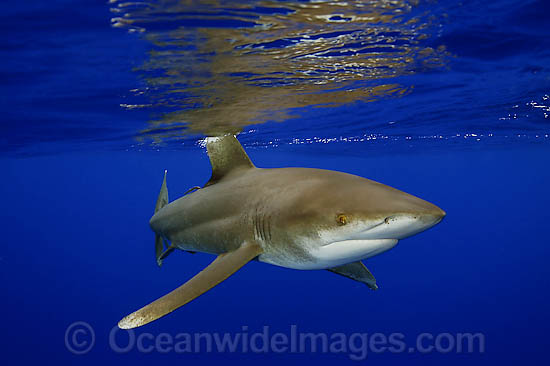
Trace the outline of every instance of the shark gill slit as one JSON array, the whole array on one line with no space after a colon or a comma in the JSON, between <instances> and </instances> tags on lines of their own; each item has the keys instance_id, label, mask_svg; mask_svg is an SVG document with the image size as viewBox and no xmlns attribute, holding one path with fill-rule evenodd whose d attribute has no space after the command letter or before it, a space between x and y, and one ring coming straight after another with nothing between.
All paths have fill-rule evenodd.
<instances>
[{"instance_id":1,"label":"shark gill slit","mask_svg":"<svg viewBox=\"0 0 550 366\"><path fill-rule=\"evenodd\" d=\"M265 215L260 215L261 221L262 235L262 239L263 241L267 241L266 230L266 219Z\"/></svg>"},{"instance_id":2,"label":"shark gill slit","mask_svg":"<svg viewBox=\"0 0 550 366\"><path fill-rule=\"evenodd\" d=\"M255 231L255 235L254 235L257 240L261 239L260 225L259 220L258 212L258 208L256 206L255 212L253 216L254 227Z\"/></svg>"},{"instance_id":3,"label":"shark gill slit","mask_svg":"<svg viewBox=\"0 0 550 366\"><path fill-rule=\"evenodd\" d=\"M260 213L259 204L255 206L254 211L253 219L255 231L255 239L258 240L263 241L265 237L263 227L263 218L261 214Z\"/></svg>"},{"instance_id":4,"label":"shark gill slit","mask_svg":"<svg viewBox=\"0 0 550 366\"><path fill-rule=\"evenodd\" d=\"M271 231L271 222L270 217L267 217L267 230L268 240L270 243L272 238Z\"/></svg>"}]
</instances>

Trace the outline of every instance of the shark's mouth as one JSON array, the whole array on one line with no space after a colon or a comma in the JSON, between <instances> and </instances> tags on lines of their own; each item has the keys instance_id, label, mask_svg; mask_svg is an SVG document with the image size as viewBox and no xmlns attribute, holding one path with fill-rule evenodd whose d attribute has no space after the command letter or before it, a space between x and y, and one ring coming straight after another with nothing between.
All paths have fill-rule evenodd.
<instances>
[{"instance_id":1,"label":"shark's mouth","mask_svg":"<svg viewBox=\"0 0 550 366\"><path fill-rule=\"evenodd\" d=\"M396 239L349 239L351 240L336 241L322 246L311 252L311 254L316 260L318 268L329 268L364 259L379 254L392 248L397 244L398 240Z\"/></svg>"}]
</instances>

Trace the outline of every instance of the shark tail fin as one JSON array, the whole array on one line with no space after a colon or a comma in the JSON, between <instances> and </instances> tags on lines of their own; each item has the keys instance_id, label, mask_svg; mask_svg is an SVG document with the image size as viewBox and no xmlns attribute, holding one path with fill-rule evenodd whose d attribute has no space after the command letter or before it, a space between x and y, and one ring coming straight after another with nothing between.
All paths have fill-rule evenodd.
<instances>
[{"instance_id":1,"label":"shark tail fin","mask_svg":"<svg viewBox=\"0 0 550 366\"><path fill-rule=\"evenodd\" d=\"M167 170L164 171L164 176L160 191L155 207L155 213L169 203L168 193L166 179L167 174ZM167 255L163 255L165 243L163 238L157 234L155 236L155 254L158 266L160 267L162 265L162 261Z\"/></svg>"}]
</instances>

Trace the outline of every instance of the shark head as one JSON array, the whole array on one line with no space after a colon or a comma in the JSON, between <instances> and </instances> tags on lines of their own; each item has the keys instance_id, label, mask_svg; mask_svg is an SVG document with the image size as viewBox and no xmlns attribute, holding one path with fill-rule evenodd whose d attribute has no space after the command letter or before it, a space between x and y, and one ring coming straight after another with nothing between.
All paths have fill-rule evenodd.
<instances>
[{"instance_id":1,"label":"shark head","mask_svg":"<svg viewBox=\"0 0 550 366\"><path fill-rule=\"evenodd\" d=\"M298 184L296 188L299 193L291 201L293 207L286 207L283 222L284 229L291 233L300 246L307 248L312 260L295 264L295 268L306 269L328 268L370 257L390 249L400 240L421 232L439 223L445 217L445 212L438 207L417 197L365 178L333 171L311 170L308 180L301 183L309 186L307 190Z\"/></svg>"}]
</instances>

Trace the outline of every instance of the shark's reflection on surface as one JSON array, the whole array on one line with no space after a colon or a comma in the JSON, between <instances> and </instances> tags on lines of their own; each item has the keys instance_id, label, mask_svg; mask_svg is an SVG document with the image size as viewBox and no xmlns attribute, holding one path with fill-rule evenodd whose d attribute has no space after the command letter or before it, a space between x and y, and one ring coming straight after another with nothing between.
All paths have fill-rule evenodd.
<instances>
[{"instance_id":1,"label":"shark's reflection on surface","mask_svg":"<svg viewBox=\"0 0 550 366\"><path fill-rule=\"evenodd\" d=\"M420 70L440 67L445 63L446 53L444 47L432 48L427 41L433 26L433 15L423 11L414 1L389 1L381 0L338 2L326 1L304 2L262 1L244 4L234 1L182 1L168 0L134 3L112 0L113 26L126 28L133 32L139 32L152 46L148 60L136 70L145 80L148 87L136 89L136 93L145 94L157 116L139 136L157 141L180 138L187 132L213 135L240 131L244 126L272 121L284 121L304 107L330 107L358 101L368 102L383 97L402 97L410 91L410 85L402 85L396 77L412 74ZM128 104L127 108L144 107Z\"/></svg>"}]
</instances>

